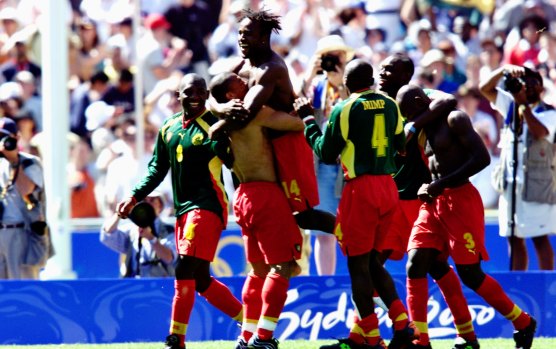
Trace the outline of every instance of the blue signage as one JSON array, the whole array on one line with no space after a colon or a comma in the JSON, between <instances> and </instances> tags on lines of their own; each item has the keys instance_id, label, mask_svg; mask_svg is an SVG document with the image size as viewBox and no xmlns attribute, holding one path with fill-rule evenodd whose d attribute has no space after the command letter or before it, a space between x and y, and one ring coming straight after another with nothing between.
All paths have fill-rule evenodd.
<instances>
[{"instance_id":1,"label":"blue signage","mask_svg":"<svg viewBox=\"0 0 556 349\"><path fill-rule=\"evenodd\" d=\"M0 281L0 344L106 343L163 341L168 332L173 292L173 279L102 279L97 280L43 281ZM352 323L353 309L350 298L350 285L348 276L331 277L299 277L292 279L287 301L276 332L279 339L327 339L346 336ZM551 317L556 311L556 273L544 272L513 273L492 273L515 302L523 309L535 316L538 322L538 336L556 337L556 324ZM188 329L188 341L218 340L234 340L239 333L238 324L211 306L202 297L197 297ZM511 337L513 328L510 322L497 313L472 291L463 287L473 318L474 325L479 338ZM452 338L455 334L451 313L447 308L434 282L430 281L430 296L428 304L428 313L431 338ZM390 321L384 311L377 309L382 337L391 339L392 330ZM239 298L244 280L242 276L222 279ZM399 274L394 277L401 299L405 301L405 276Z\"/></svg>"}]
</instances>

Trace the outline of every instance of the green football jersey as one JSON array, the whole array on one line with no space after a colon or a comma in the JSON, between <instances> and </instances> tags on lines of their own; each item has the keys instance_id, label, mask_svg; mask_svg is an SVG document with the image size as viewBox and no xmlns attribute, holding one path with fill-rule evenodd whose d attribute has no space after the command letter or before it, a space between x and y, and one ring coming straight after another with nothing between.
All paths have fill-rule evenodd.
<instances>
[{"instance_id":1,"label":"green football jersey","mask_svg":"<svg viewBox=\"0 0 556 349\"><path fill-rule=\"evenodd\" d=\"M403 151L405 143L405 136L403 130L403 120L396 102L387 95L370 90L352 94L349 98L337 104L333 109L328 123L323 134L316 122L309 122L305 130L307 140L321 160L326 163L335 163L339 154L345 179L349 180L364 174L378 175L393 174L397 171L393 155L398 151Z\"/></svg>"},{"instance_id":2,"label":"green football jersey","mask_svg":"<svg viewBox=\"0 0 556 349\"><path fill-rule=\"evenodd\" d=\"M218 119L207 110L202 114L194 119L183 122L181 112L167 119L159 131L153 155L148 167L148 173L141 182L136 185L132 192L136 200L141 200L159 185L170 169L171 173L174 205L176 217L194 209L204 209L214 212L225 221L227 217L228 200L225 192L222 175L222 166L224 162L230 167L232 159L228 144L210 140L208 136L208 129Z\"/></svg>"}]
</instances>

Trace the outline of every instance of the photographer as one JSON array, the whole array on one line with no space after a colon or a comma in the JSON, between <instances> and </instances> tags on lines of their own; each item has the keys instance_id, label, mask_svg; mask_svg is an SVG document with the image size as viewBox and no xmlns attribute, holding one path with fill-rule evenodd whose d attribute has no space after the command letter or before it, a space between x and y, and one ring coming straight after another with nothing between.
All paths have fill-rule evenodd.
<instances>
[{"instance_id":1,"label":"photographer","mask_svg":"<svg viewBox=\"0 0 556 349\"><path fill-rule=\"evenodd\" d=\"M345 64L354 58L354 50L346 45L341 37L337 35L330 35L320 39L317 44L317 49L309 65L309 70L301 88L300 95L312 98L315 111L315 116L322 129L326 124L331 111L334 106L348 97L348 92L343 83L343 79ZM336 212L343 183L343 177L338 165L327 165L317 159L317 169L318 190L320 194L320 203L316 208L331 212ZM315 236L315 262L318 275L334 275L336 267L336 237L332 235L316 231L311 231Z\"/></svg>"},{"instance_id":2,"label":"photographer","mask_svg":"<svg viewBox=\"0 0 556 349\"><path fill-rule=\"evenodd\" d=\"M44 248L48 242L45 230L43 206L42 202L44 181L42 167L37 157L17 151L18 132L15 122L9 118L3 116L0 120L0 255L0 279L38 279L38 272L45 258L39 255L33 256L40 259L39 263L31 263L29 260L31 248L35 247L34 242L38 242ZM46 248L38 254L46 253Z\"/></svg>"},{"instance_id":3,"label":"photographer","mask_svg":"<svg viewBox=\"0 0 556 349\"><path fill-rule=\"evenodd\" d=\"M512 65L507 65L496 70L481 84L480 89L483 94L505 118L505 127L502 133L499 146L502 150L501 159L503 165L505 181L504 189L499 201L499 217L500 235L508 238L512 255L512 270L528 270L528 259L525 238L532 238L536 251L540 270L554 270L554 253L547 234L556 232L556 209L555 156L553 148L556 129L556 112L552 106L548 105L541 100L543 89L543 80L539 73L531 69ZM517 151L514 151L514 144L517 140ZM517 168L514 173L514 162L517 161ZM510 226L512 215L515 223ZM503 87L498 86L501 81ZM515 198L515 205L511 204ZM514 120L516 114L518 119Z\"/></svg>"},{"instance_id":4,"label":"photographer","mask_svg":"<svg viewBox=\"0 0 556 349\"><path fill-rule=\"evenodd\" d=\"M122 266L121 275L125 277L160 277L175 276L174 263L177 257L173 226L163 223L159 217L164 208L164 200L163 193L154 190L145 198L144 202L152 206L152 212L140 212L146 215L150 213L152 217L136 217L140 219L153 221L145 227L141 227L138 221L118 227L121 218L115 212L111 217L107 218L100 231L100 241L105 245L115 251L126 255L126 262Z\"/></svg>"}]
</instances>

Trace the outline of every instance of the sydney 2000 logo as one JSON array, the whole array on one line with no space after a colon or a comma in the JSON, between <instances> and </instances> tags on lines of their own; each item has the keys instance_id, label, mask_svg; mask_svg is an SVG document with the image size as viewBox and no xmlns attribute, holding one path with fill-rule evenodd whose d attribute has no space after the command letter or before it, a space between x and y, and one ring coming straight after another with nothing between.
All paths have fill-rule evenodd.
<instances>
[{"instance_id":1,"label":"sydney 2000 logo","mask_svg":"<svg viewBox=\"0 0 556 349\"><path fill-rule=\"evenodd\" d=\"M279 331L281 340L301 338L313 340L318 339L326 339L345 336L353 324L354 312L354 307L350 298L349 283L339 282L338 278L324 280L324 285L319 282L313 283L302 283L289 291L285 309L280 318ZM432 295L428 301L428 312L429 332L430 338L441 338L455 336L456 331L453 322L453 317L443 300L436 295ZM475 327L488 326L495 319L496 313L494 309L486 305L480 304L469 304L469 308ZM378 315L381 333L387 338L391 335L391 322L386 311L378 307L375 310Z\"/></svg>"}]
</instances>

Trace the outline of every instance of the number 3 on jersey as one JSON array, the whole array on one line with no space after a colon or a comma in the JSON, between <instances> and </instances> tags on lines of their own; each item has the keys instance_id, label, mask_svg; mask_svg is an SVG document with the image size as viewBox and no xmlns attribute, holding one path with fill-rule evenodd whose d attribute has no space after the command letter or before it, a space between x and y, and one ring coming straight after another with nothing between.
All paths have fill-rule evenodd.
<instances>
[{"instance_id":1,"label":"number 3 on jersey","mask_svg":"<svg viewBox=\"0 0 556 349\"><path fill-rule=\"evenodd\" d=\"M388 137L386 136L385 119L385 114L376 114L374 120L372 141L372 145L373 149L376 149L376 157L382 157L386 156L387 152L388 144Z\"/></svg>"},{"instance_id":2,"label":"number 3 on jersey","mask_svg":"<svg viewBox=\"0 0 556 349\"><path fill-rule=\"evenodd\" d=\"M291 180L288 186L288 183L283 181L282 184L285 193L287 198L291 198L293 193L293 197L301 195L300 194L300 190L298 184L296 180Z\"/></svg>"}]
</instances>

